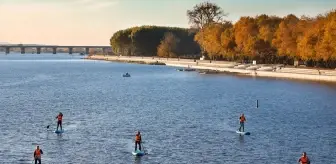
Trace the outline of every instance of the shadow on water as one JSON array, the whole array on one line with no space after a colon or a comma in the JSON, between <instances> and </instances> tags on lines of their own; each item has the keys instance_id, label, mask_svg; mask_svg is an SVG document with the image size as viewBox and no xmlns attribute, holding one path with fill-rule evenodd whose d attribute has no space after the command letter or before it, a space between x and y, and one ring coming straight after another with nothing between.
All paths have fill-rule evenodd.
<instances>
[{"instance_id":1,"label":"shadow on water","mask_svg":"<svg viewBox=\"0 0 336 164\"><path fill-rule=\"evenodd\" d=\"M134 164L141 164L141 157L137 156L135 156L134 159Z\"/></svg>"},{"instance_id":2,"label":"shadow on water","mask_svg":"<svg viewBox=\"0 0 336 164\"><path fill-rule=\"evenodd\" d=\"M244 135L239 135L239 141L241 145L244 145L245 141L244 139Z\"/></svg>"},{"instance_id":3,"label":"shadow on water","mask_svg":"<svg viewBox=\"0 0 336 164\"><path fill-rule=\"evenodd\" d=\"M46 140L56 140L61 142L65 141L69 141L70 140L69 136L64 137L64 134L59 134L53 133L55 132L51 130L47 130L46 133L46 137L41 137L41 139Z\"/></svg>"}]
</instances>

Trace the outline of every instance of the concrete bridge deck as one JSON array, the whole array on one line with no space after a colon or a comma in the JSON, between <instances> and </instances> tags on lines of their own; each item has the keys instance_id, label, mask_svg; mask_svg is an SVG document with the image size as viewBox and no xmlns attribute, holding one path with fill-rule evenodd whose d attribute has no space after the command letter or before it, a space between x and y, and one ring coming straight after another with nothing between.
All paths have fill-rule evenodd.
<instances>
[{"instance_id":1,"label":"concrete bridge deck","mask_svg":"<svg viewBox=\"0 0 336 164\"><path fill-rule=\"evenodd\" d=\"M57 52L57 48L68 48L69 52L69 54L72 54L74 48L81 48L85 49L85 54L89 54L90 49L93 48L98 49L102 49L104 53L105 52L110 52L111 50L111 46L72 46L52 45L33 45L15 44L9 44L7 45L0 45L0 50L1 48L5 49L6 54L9 54L11 48L20 48L21 50L21 54L25 54L25 49L28 48L36 48L37 54L40 54L41 52L41 48L52 48L53 50L53 54L56 54Z\"/></svg>"}]
</instances>

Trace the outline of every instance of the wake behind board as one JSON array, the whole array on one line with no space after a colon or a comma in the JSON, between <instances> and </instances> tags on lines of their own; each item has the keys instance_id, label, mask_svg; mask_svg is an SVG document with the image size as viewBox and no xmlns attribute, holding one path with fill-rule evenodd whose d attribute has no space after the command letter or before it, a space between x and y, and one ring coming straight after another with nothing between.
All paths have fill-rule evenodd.
<instances>
[{"instance_id":1,"label":"wake behind board","mask_svg":"<svg viewBox=\"0 0 336 164\"><path fill-rule=\"evenodd\" d=\"M250 135L250 132L241 132L237 130L236 133L243 135Z\"/></svg>"},{"instance_id":2,"label":"wake behind board","mask_svg":"<svg viewBox=\"0 0 336 164\"><path fill-rule=\"evenodd\" d=\"M144 151L136 150L137 151L132 151L132 154L135 156L141 156L145 155L145 152Z\"/></svg>"},{"instance_id":3,"label":"wake behind board","mask_svg":"<svg viewBox=\"0 0 336 164\"><path fill-rule=\"evenodd\" d=\"M59 134L64 133L64 132L63 128L62 130L55 130L54 133Z\"/></svg>"}]
</instances>

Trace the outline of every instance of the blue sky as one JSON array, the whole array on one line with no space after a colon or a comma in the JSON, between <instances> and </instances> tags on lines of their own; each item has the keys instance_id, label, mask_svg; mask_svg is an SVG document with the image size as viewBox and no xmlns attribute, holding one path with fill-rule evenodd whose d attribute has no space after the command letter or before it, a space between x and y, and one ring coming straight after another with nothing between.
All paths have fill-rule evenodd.
<instances>
[{"instance_id":1,"label":"blue sky","mask_svg":"<svg viewBox=\"0 0 336 164\"><path fill-rule=\"evenodd\" d=\"M108 45L110 38L115 31L133 26L142 25L153 25L170 26L189 27L186 15L186 10L191 9L194 5L206 1L204 0L0 0L0 42L5 41L13 43L36 43L47 44L70 45ZM305 15L312 16L325 13L336 7L336 0L207 0L218 4L225 12L229 13L227 20L236 21L242 16L254 16L261 14L284 16L291 13L298 16Z\"/></svg>"}]
</instances>

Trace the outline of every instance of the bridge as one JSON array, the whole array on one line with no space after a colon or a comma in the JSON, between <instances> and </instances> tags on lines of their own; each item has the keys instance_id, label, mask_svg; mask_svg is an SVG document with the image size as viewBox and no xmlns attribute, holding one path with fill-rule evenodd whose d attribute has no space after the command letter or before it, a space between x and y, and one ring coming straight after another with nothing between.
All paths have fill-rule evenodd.
<instances>
[{"instance_id":1,"label":"bridge","mask_svg":"<svg viewBox=\"0 0 336 164\"><path fill-rule=\"evenodd\" d=\"M69 54L72 54L74 48L80 48L85 49L85 54L89 54L89 52L91 48L98 49L102 49L104 53L107 52L111 52L111 47L109 46L68 46L50 45L33 45L15 44L12 44L8 45L0 45L0 49L5 49L6 54L9 54L12 47L13 48L20 48L21 50L21 54L25 54L25 49L28 48L34 48L36 49L36 53L39 54L41 53L41 49L44 48L52 48L53 50L52 49L53 54L56 54L57 52L57 48L66 48L69 50Z\"/></svg>"}]
</instances>

